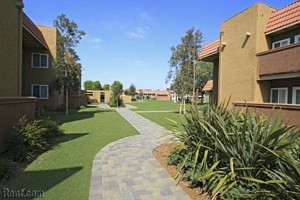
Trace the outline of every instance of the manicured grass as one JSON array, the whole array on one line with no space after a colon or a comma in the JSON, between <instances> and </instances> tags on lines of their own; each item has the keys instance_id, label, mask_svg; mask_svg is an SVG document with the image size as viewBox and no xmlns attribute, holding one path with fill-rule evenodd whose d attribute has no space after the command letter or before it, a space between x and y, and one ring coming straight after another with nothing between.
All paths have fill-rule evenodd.
<instances>
[{"instance_id":1,"label":"manicured grass","mask_svg":"<svg viewBox=\"0 0 300 200\"><path fill-rule=\"evenodd\" d=\"M21 174L8 188L26 188L32 190L45 190L44 199L88 199L92 163L97 152L106 145L114 141L127 136L138 134L136 130L129 124L116 112L112 110L101 110L97 108L88 108L67 116L57 116L55 119L68 134L58 139L58 144L48 151L40 156L32 163Z\"/></svg>"},{"instance_id":2,"label":"manicured grass","mask_svg":"<svg viewBox=\"0 0 300 200\"><path fill-rule=\"evenodd\" d=\"M171 112L149 113L151 112L147 113L146 112L144 113L137 113L144 117L166 128L167 129L172 131L177 130L183 130L182 126L181 125L182 120L184 120L184 116L177 113Z\"/></svg>"},{"instance_id":3,"label":"manicured grass","mask_svg":"<svg viewBox=\"0 0 300 200\"><path fill-rule=\"evenodd\" d=\"M167 101L153 100L148 100L150 101L138 102L128 103L131 105L137 107L137 109L131 109L134 111L161 111L170 110L174 111L175 110L179 110L179 104L171 101Z\"/></svg>"}]
</instances>

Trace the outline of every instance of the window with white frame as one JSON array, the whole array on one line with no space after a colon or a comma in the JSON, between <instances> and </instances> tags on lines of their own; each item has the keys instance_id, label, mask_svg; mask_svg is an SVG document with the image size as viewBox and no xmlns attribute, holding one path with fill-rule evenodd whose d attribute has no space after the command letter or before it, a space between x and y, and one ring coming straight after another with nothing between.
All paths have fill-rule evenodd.
<instances>
[{"instance_id":1,"label":"window with white frame","mask_svg":"<svg viewBox=\"0 0 300 200\"><path fill-rule=\"evenodd\" d=\"M49 92L48 85L44 85L34 84L32 86L32 96L36 97L40 99L48 99L49 95Z\"/></svg>"},{"instance_id":2,"label":"window with white frame","mask_svg":"<svg viewBox=\"0 0 300 200\"><path fill-rule=\"evenodd\" d=\"M49 60L48 62L49 57L48 54L32 53L32 67L37 68L48 68L48 64Z\"/></svg>"},{"instance_id":3,"label":"window with white frame","mask_svg":"<svg viewBox=\"0 0 300 200\"><path fill-rule=\"evenodd\" d=\"M300 33L298 36L297 34L294 38L294 43L299 43L300 41Z\"/></svg>"},{"instance_id":4,"label":"window with white frame","mask_svg":"<svg viewBox=\"0 0 300 200\"><path fill-rule=\"evenodd\" d=\"M272 49L280 47L286 46L290 44L290 38L288 38L283 40L277 41L272 43Z\"/></svg>"},{"instance_id":5,"label":"window with white frame","mask_svg":"<svg viewBox=\"0 0 300 200\"><path fill-rule=\"evenodd\" d=\"M292 102L294 104L300 104L300 86L298 87L293 87Z\"/></svg>"},{"instance_id":6,"label":"window with white frame","mask_svg":"<svg viewBox=\"0 0 300 200\"><path fill-rule=\"evenodd\" d=\"M271 95L270 102L273 103L287 103L288 92L288 88L271 88Z\"/></svg>"}]
</instances>

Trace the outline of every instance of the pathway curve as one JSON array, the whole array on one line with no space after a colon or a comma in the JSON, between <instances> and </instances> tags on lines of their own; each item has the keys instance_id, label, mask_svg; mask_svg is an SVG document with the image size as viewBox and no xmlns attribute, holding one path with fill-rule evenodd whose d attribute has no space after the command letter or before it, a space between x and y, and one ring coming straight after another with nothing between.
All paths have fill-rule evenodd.
<instances>
[{"instance_id":1,"label":"pathway curve","mask_svg":"<svg viewBox=\"0 0 300 200\"><path fill-rule=\"evenodd\" d=\"M115 110L130 123L141 135L132 136L121 139L109 144L100 150L94 159L91 178L91 183L90 187L89 200L119 200L117 199L126 200L185 200L190 199L180 186L176 186L176 182L158 162L154 157L152 153L153 149L163 142L164 139L157 139L162 135L168 132L167 130L160 126L125 108L119 108Z\"/></svg>"}]
</instances>

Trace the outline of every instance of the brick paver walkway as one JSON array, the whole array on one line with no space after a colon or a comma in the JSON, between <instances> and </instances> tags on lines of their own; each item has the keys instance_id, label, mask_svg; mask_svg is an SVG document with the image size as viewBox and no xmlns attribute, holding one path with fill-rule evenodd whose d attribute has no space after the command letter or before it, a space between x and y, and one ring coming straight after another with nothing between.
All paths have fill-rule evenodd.
<instances>
[{"instance_id":1,"label":"brick paver walkway","mask_svg":"<svg viewBox=\"0 0 300 200\"><path fill-rule=\"evenodd\" d=\"M114 142L101 149L95 157L93 164L89 197L90 200L109 200L107 199L115 200L119 199L126 200L136 200L140 199L144 200L183 200L190 199L186 193L182 190L180 186L176 186L176 182L157 161L152 154L153 149L163 142L163 139L158 139L159 137L167 132L164 128L125 108L117 108L117 112L127 120L132 126L136 128L140 135L133 136L121 139Z\"/></svg>"}]
</instances>

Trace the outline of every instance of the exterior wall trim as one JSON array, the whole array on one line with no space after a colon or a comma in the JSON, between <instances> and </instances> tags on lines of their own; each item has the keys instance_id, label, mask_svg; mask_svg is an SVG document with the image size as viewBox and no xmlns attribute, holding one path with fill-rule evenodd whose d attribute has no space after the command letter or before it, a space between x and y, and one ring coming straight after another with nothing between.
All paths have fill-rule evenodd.
<instances>
[{"instance_id":1,"label":"exterior wall trim","mask_svg":"<svg viewBox=\"0 0 300 200\"><path fill-rule=\"evenodd\" d=\"M276 52L283 51L287 49L294 48L300 46L300 43L294 43L283 47L279 47L274 49L270 49L266 51L261 52L255 55L260 56L273 53Z\"/></svg>"},{"instance_id":2,"label":"exterior wall trim","mask_svg":"<svg viewBox=\"0 0 300 200\"><path fill-rule=\"evenodd\" d=\"M36 102L39 100L35 97L0 97L0 105L11 104L27 103L30 102Z\"/></svg>"},{"instance_id":3,"label":"exterior wall trim","mask_svg":"<svg viewBox=\"0 0 300 200\"><path fill-rule=\"evenodd\" d=\"M246 106L260 108L270 108L278 109L295 110L300 111L300 105L294 104L284 104L270 103L266 103L250 102L248 102L236 101L232 103L234 107L235 106Z\"/></svg>"}]
</instances>

